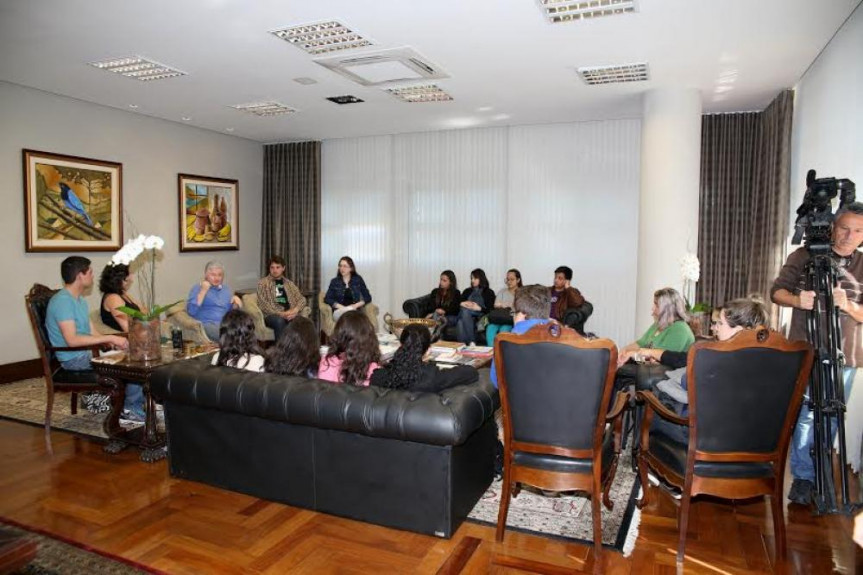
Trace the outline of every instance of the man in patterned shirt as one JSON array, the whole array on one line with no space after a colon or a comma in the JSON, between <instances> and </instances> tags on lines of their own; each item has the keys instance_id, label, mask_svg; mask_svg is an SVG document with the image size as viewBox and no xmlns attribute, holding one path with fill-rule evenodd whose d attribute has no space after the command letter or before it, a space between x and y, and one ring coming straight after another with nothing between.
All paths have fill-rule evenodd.
<instances>
[{"instance_id":1,"label":"man in patterned shirt","mask_svg":"<svg viewBox=\"0 0 863 575\"><path fill-rule=\"evenodd\" d=\"M306 299L294 283L283 276L286 266L285 260L281 256L275 255L270 258L268 266L269 274L260 280L257 287L258 304L264 316L265 324L274 330L276 342L278 341L283 330L302 310L306 305Z\"/></svg>"}]
</instances>

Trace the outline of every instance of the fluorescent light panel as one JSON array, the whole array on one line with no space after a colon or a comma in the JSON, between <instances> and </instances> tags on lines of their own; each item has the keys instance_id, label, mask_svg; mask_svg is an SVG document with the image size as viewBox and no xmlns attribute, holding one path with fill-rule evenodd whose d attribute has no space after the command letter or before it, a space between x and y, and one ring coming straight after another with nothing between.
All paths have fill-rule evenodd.
<instances>
[{"instance_id":1,"label":"fluorescent light panel","mask_svg":"<svg viewBox=\"0 0 863 575\"><path fill-rule=\"evenodd\" d=\"M298 110L277 102L269 101L267 102L260 102L236 105L231 106L232 108L264 117L294 113Z\"/></svg>"},{"instance_id":2,"label":"fluorescent light panel","mask_svg":"<svg viewBox=\"0 0 863 575\"><path fill-rule=\"evenodd\" d=\"M310 54L315 55L369 46L373 43L337 21L329 21L324 23L300 25L272 31L274 35L294 45Z\"/></svg>"},{"instance_id":3,"label":"fluorescent light panel","mask_svg":"<svg viewBox=\"0 0 863 575\"><path fill-rule=\"evenodd\" d=\"M551 23L559 23L636 12L636 0L539 0L542 10Z\"/></svg>"},{"instance_id":4,"label":"fluorescent light panel","mask_svg":"<svg viewBox=\"0 0 863 575\"><path fill-rule=\"evenodd\" d=\"M388 88L386 91L402 101L410 103L421 103L432 102L453 101L452 96L440 89L437 85L430 84L428 85L423 85L394 88Z\"/></svg>"},{"instance_id":5,"label":"fluorescent light panel","mask_svg":"<svg viewBox=\"0 0 863 575\"><path fill-rule=\"evenodd\" d=\"M151 81L186 75L186 73L166 65L164 65L140 56L131 56L127 57L89 63L90 65L103 70L120 74L127 77L142 81Z\"/></svg>"},{"instance_id":6,"label":"fluorescent light panel","mask_svg":"<svg viewBox=\"0 0 863 575\"><path fill-rule=\"evenodd\" d=\"M623 83L649 80L648 63L632 63L623 65L607 66L583 67L577 69L578 74L587 84L594 85L617 83Z\"/></svg>"}]
</instances>

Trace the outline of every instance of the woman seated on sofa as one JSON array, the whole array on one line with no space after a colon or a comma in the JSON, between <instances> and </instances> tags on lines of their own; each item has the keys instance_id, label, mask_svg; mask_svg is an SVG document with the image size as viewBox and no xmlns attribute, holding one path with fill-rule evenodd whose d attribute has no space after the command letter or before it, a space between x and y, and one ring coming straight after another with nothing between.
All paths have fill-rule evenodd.
<instances>
[{"instance_id":1,"label":"woman seated on sofa","mask_svg":"<svg viewBox=\"0 0 863 575\"><path fill-rule=\"evenodd\" d=\"M436 365L423 362L423 358L431 343L431 336L427 327L416 324L409 324L403 330L400 337L401 345L387 365L376 370L371 376L370 384L374 386L414 391L439 392L453 386L472 383L478 380L478 371L471 366L459 365L449 369L440 369Z\"/></svg>"},{"instance_id":2,"label":"woman seated on sofa","mask_svg":"<svg viewBox=\"0 0 863 575\"><path fill-rule=\"evenodd\" d=\"M263 372L264 362L263 352L259 346L256 336L254 322L251 316L243 310L234 309L227 312L221 321L219 339L220 350L213 356L212 365L225 366L256 372Z\"/></svg>"},{"instance_id":3,"label":"woman seated on sofa","mask_svg":"<svg viewBox=\"0 0 863 575\"><path fill-rule=\"evenodd\" d=\"M651 348L679 352L686 352L695 341L695 337L687 322L688 317L684 299L674 288L663 288L654 292L654 300L652 310L654 322L639 339L621 349L618 365L622 364L632 357L632 353L641 348Z\"/></svg>"},{"instance_id":4,"label":"woman seated on sofa","mask_svg":"<svg viewBox=\"0 0 863 575\"><path fill-rule=\"evenodd\" d=\"M458 290L456 277L453 271L446 270L441 273L439 281L439 286L431 291L430 298L430 304L434 307L425 317L437 319L444 318L447 326L454 326L458 320L461 300L461 296Z\"/></svg>"},{"instance_id":5,"label":"woman seated on sofa","mask_svg":"<svg viewBox=\"0 0 863 575\"><path fill-rule=\"evenodd\" d=\"M511 331L513 327L512 315L513 305L515 294L518 288L523 287L522 278L519 270L515 269L511 269L507 271L505 281L505 288L497 293L494 308L489 314L489 320L486 329L486 337L487 345L491 347L494 345L494 340L497 334Z\"/></svg>"},{"instance_id":6,"label":"woman seated on sofa","mask_svg":"<svg viewBox=\"0 0 863 575\"><path fill-rule=\"evenodd\" d=\"M284 328L279 339L267 354L264 366L266 372L284 375L303 376L309 378L315 378L321 358L318 339L313 322L304 316L298 316Z\"/></svg>"},{"instance_id":7,"label":"woman seated on sofa","mask_svg":"<svg viewBox=\"0 0 863 575\"><path fill-rule=\"evenodd\" d=\"M485 273L482 269L477 268L470 273L471 285L463 291L462 296L461 307L457 324L458 340L463 343L468 344L473 343L475 339L477 320L494 307L495 293L490 289L488 280Z\"/></svg>"},{"instance_id":8,"label":"woman seated on sofa","mask_svg":"<svg viewBox=\"0 0 863 575\"><path fill-rule=\"evenodd\" d=\"M718 341L726 341L741 331L766 327L769 321L769 313L764 301L757 297L751 296L726 302L719 311L719 320L715 323L714 331ZM661 353L653 349L645 350L648 356L670 366L678 368L679 373L669 372L669 378L657 383L655 392L664 404L679 415L685 418L688 414L687 379L684 369L686 365L687 353L666 351ZM681 443L688 443L689 427L676 424L657 416L653 418L652 428Z\"/></svg>"},{"instance_id":9,"label":"woman seated on sofa","mask_svg":"<svg viewBox=\"0 0 863 575\"><path fill-rule=\"evenodd\" d=\"M344 256L339 260L337 274L331 281L325 295L324 302L333 308L333 320L338 321L343 314L349 311L359 309L373 300L362 277L357 272L353 261L349 256Z\"/></svg>"},{"instance_id":10,"label":"woman seated on sofa","mask_svg":"<svg viewBox=\"0 0 863 575\"><path fill-rule=\"evenodd\" d=\"M371 374L378 368L381 359L378 340L372 323L362 311L350 310L343 314L335 324L327 355L320 360L317 377L323 380L360 386L368 386Z\"/></svg>"},{"instance_id":11,"label":"woman seated on sofa","mask_svg":"<svg viewBox=\"0 0 863 575\"><path fill-rule=\"evenodd\" d=\"M133 278L128 266L123 264L109 265L104 268L100 277L99 288L102 293L100 312L101 321L108 327L121 332L128 332L129 316L117 308L125 306L135 310L146 312L132 297L128 292L133 282Z\"/></svg>"}]
</instances>

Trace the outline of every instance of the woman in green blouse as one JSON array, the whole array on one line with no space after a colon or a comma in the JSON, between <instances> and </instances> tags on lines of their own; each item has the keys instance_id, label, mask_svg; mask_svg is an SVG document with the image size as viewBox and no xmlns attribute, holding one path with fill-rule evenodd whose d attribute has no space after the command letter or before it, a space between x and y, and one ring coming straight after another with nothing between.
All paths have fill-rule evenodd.
<instances>
[{"instance_id":1,"label":"woman in green blouse","mask_svg":"<svg viewBox=\"0 0 863 575\"><path fill-rule=\"evenodd\" d=\"M663 288L654 292L654 300L652 310L654 322L639 339L621 349L620 354L621 358L628 357L640 348L654 348L668 351L685 352L695 341L695 337L687 322L688 317L684 299L674 288Z\"/></svg>"}]
</instances>

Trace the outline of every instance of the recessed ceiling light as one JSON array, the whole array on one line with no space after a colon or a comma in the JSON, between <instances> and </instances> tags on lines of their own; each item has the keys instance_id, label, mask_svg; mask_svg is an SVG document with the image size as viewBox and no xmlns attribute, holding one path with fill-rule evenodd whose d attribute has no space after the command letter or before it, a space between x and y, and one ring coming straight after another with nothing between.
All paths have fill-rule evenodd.
<instances>
[{"instance_id":1,"label":"recessed ceiling light","mask_svg":"<svg viewBox=\"0 0 863 575\"><path fill-rule=\"evenodd\" d=\"M242 111L251 113L260 116L273 116L294 113L298 110L277 102L270 101L268 102L259 102L236 105L230 106L233 108Z\"/></svg>"},{"instance_id":2,"label":"recessed ceiling light","mask_svg":"<svg viewBox=\"0 0 863 575\"><path fill-rule=\"evenodd\" d=\"M361 103L365 101L352 95L343 95L345 96L328 97L326 99L337 104L343 105L348 104Z\"/></svg>"},{"instance_id":3,"label":"recessed ceiling light","mask_svg":"<svg viewBox=\"0 0 863 575\"><path fill-rule=\"evenodd\" d=\"M270 32L276 36L313 55L363 47L373 43L337 21L328 21L328 22L300 25L272 31Z\"/></svg>"},{"instance_id":4,"label":"recessed ceiling light","mask_svg":"<svg viewBox=\"0 0 863 575\"><path fill-rule=\"evenodd\" d=\"M440 102L453 100L452 96L442 90L434 84L423 85L395 88L389 88L385 90L404 102L413 103Z\"/></svg>"},{"instance_id":5,"label":"recessed ceiling light","mask_svg":"<svg viewBox=\"0 0 863 575\"><path fill-rule=\"evenodd\" d=\"M225 129L227 130L225 131L229 132L233 132L235 129L231 127L229 127Z\"/></svg>"},{"instance_id":6,"label":"recessed ceiling light","mask_svg":"<svg viewBox=\"0 0 863 575\"><path fill-rule=\"evenodd\" d=\"M503 113L505 114L497 114L493 116L492 115L492 120L498 121L502 121L510 119L512 117L508 114Z\"/></svg>"},{"instance_id":7,"label":"recessed ceiling light","mask_svg":"<svg viewBox=\"0 0 863 575\"><path fill-rule=\"evenodd\" d=\"M493 107L491 106L484 106L477 108L477 111L480 112L488 112L493 110Z\"/></svg>"},{"instance_id":8,"label":"recessed ceiling light","mask_svg":"<svg viewBox=\"0 0 863 575\"><path fill-rule=\"evenodd\" d=\"M129 108L133 109L137 109L139 106L135 104L128 104Z\"/></svg>"},{"instance_id":9,"label":"recessed ceiling light","mask_svg":"<svg viewBox=\"0 0 863 575\"><path fill-rule=\"evenodd\" d=\"M90 65L100 69L120 74L127 77L142 81L148 81L157 80L186 75L186 73L166 65L164 65L140 56L130 56L132 57L119 58L96 62L89 62Z\"/></svg>"},{"instance_id":10,"label":"recessed ceiling light","mask_svg":"<svg viewBox=\"0 0 863 575\"><path fill-rule=\"evenodd\" d=\"M635 0L539 0L540 6L546 16L551 23L559 23L635 12L637 7Z\"/></svg>"},{"instance_id":11,"label":"recessed ceiling light","mask_svg":"<svg viewBox=\"0 0 863 575\"><path fill-rule=\"evenodd\" d=\"M317 80L307 77L300 77L298 78L294 78L293 81L298 83L302 85L312 85L317 83Z\"/></svg>"},{"instance_id":12,"label":"recessed ceiling light","mask_svg":"<svg viewBox=\"0 0 863 575\"><path fill-rule=\"evenodd\" d=\"M182 119L183 121L187 121L187 122L192 120L192 118L187 116L183 116Z\"/></svg>"},{"instance_id":13,"label":"recessed ceiling light","mask_svg":"<svg viewBox=\"0 0 863 575\"><path fill-rule=\"evenodd\" d=\"M623 83L649 80L648 67L647 63L632 63L630 64L607 66L583 67L577 69L578 74L587 84L594 85L616 83Z\"/></svg>"}]
</instances>

